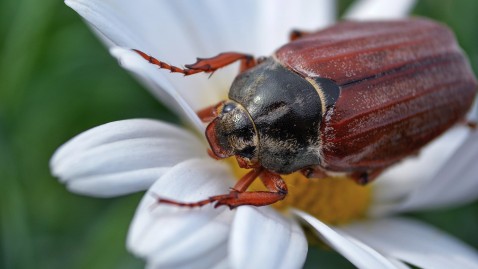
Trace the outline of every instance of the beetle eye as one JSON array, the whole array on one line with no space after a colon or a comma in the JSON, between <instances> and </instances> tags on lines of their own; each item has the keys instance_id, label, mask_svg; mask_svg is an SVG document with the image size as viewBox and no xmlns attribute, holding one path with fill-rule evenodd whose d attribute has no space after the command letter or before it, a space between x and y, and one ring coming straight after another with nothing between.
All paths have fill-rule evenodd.
<instances>
[{"instance_id":1,"label":"beetle eye","mask_svg":"<svg viewBox=\"0 0 478 269\"><path fill-rule=\"evenodd\" d=\"M231 111L235 108L235 104L231 103L228 103L224 105L222 111L222 113L227 113Z\"/></svg>"}]
</instances>

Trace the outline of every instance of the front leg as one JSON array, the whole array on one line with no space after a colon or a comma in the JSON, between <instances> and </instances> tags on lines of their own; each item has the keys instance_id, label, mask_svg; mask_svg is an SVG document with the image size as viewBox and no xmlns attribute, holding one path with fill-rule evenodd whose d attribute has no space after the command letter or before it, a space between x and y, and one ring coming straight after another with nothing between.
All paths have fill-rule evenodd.
<instances>
[{"instance_id":1,"label":"front leg","mask_svg":"<svg viewBox=\"0 0 478 269\"><path fill-rule=\"evenodd\" d=\"M280 175L271 172L267 170L263 170L259 175L260 179L269 191L252 191L248 192L244 190L248 188L243 188L242 192L234 189L227 195L225 195L218 200L215 207L223 206L227 206L231 209L244 205L260 206L264 206L268 205L273 204L285 198L288 192L287 186L285 182ZM252 183L252 181L248 184Z\"/></svg>"},{"instance_id":2,"label":"front leg","mask_svg":"<svg viewBox=\"0 0 478 269\"><path fill-rule=\"evenodd\" d=\"M286 184L280 175L268 171L261 167L252 170L240 179L228 194L219 195L210 197L207 199L196 202L188 203L179 202L167 199L157 198L157 203L169 204L184 207L199 207L216 202L215 207L223 206L227 206L231 209L244 205L263 206L272 204L285 198L288 192ZM260 177L263 183L269 191L254 191L248 192L247 189L257 177Z\"/></svg>"},{"instance_id":3,"label":"front leg","mask_svg":"<svg viewBox=\"0 0 478 269\"><path fill-rule=\"evenodd\" d=\"M255 66L257 63L256 59L252 56L248 54L238 53L234 52L230 52L222 53L210 58L198 58L195 64L189 64L185 65L185 68L180 68L176 66L170 65L151 56L139 50L133 49L133 50L150 63L155 65L162 69L166 69L172 72L181 73L186 76L202 72L207 73L213 73L218 69L229 65L237 61L240 61L240 72L243 72L250 68Z\"/></svg>"}]
</instances>

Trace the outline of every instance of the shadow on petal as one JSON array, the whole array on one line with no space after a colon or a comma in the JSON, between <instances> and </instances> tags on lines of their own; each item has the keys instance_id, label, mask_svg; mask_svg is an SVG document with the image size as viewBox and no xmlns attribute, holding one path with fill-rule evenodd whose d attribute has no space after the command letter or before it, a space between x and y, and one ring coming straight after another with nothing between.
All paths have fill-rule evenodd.
<instances>
[{"instance_id":1,"label":"shadow on petal","mask_svg":"<svg viewBox=\"0 0 478 269\"><path fill-rule=\"evenodd\" d=\"M301 268L305 260L307 252L307 241L299 225L293 219L287 219L272 209L267 207L258 208L248 206L238 207L233 224L229 247L231 257L231 261L233 268L269 268L273 269L280 268L286 269L293 268Z\"/></svg>"},{"instance_id":2,"label":"shadow on petal","mask_svg":"<svg viewBox=\"0 0 478 269\"><path fill-rule=\"evenodd\" d=\"M320 237L328 244L352 263L359 268L396 268L391 261L390 261L384 256L369 246L365 245L346 235L341 234L340 232L329 226L312 216L302 211L296 210L292 210L293 214L297 216L302 221L310 226L317 234Z\"/></svg>"}]
</instances>

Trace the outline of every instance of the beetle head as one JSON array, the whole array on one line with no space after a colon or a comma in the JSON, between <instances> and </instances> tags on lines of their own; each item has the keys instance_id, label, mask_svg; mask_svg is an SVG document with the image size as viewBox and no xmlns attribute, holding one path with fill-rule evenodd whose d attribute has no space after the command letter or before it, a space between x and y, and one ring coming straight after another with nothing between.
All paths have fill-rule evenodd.
<instances>
[{"instance_id":1,"label":"beetle head","mask_svg":"<svg viewBox=\"0 0 478 269\"><path fill-rule=\"evenodd\" d=\"M206 136L213 152L218 158L224 158L235 155L250 163L256 162L257 158L257 151L258 139L254 124L245 108L236 102L229 100L218 107L218 115L208 126L206 130Z\"/></svg>"}]
</instances>

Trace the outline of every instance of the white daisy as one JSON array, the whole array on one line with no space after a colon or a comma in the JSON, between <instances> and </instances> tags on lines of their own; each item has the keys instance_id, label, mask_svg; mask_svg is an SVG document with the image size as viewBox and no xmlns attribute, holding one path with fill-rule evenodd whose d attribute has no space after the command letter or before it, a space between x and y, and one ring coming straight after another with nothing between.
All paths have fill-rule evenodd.
<instances>
[{"instance_id":1,"label":"white daisy","mask_svg":"<svg viewBox=\"0 0 478 269\"><path fill-rule=\"evenodd\" d=\"M188 121L195 131L190 131L155 120L136 119L109 123L81 134L58 149L51 161L51 170L71 191L88 195L108 197L149 189L138 208L129 232L127 245L130 251L146 260L149 268L298 268L303 265L307 251L307 241L297 220L306 223L328 244L359 268L407 268L406 263L425 268L478 268L478 252L428 225L413 220L390 216L401 212L461 204L475 199L478 195L477 167L475 163L478 156L478 134L463 127L456 127L425 148L419 157L407 160L389 170L366 189L344 180L307 180L296 174L287 177L290 192L285 201L272 207L255 207L243 206L233 210L208 206L198 209L189 209L155 204L155 195L185 202L200 200L213 195L226 193L239 175L232 162L211 160L206 153L207 146L202 134L204 127L195 114L197 110L225 99L229 85L237 72L237 66L222 69L209 79L204 75L185 77L159 70L127 48L139 49L173 64L189 63L197 57L212 56L224 51L236 51L258 55L268 55L286 41L291 28L310 30L333 23L335 16L334 1L245 1L188 1L66 0L67 4L79 13L108 46L112 54L159 98ZM400 17L407 13L415 1L357 1L346 16L354 19Z\"/></svg>"}]
</instances>

